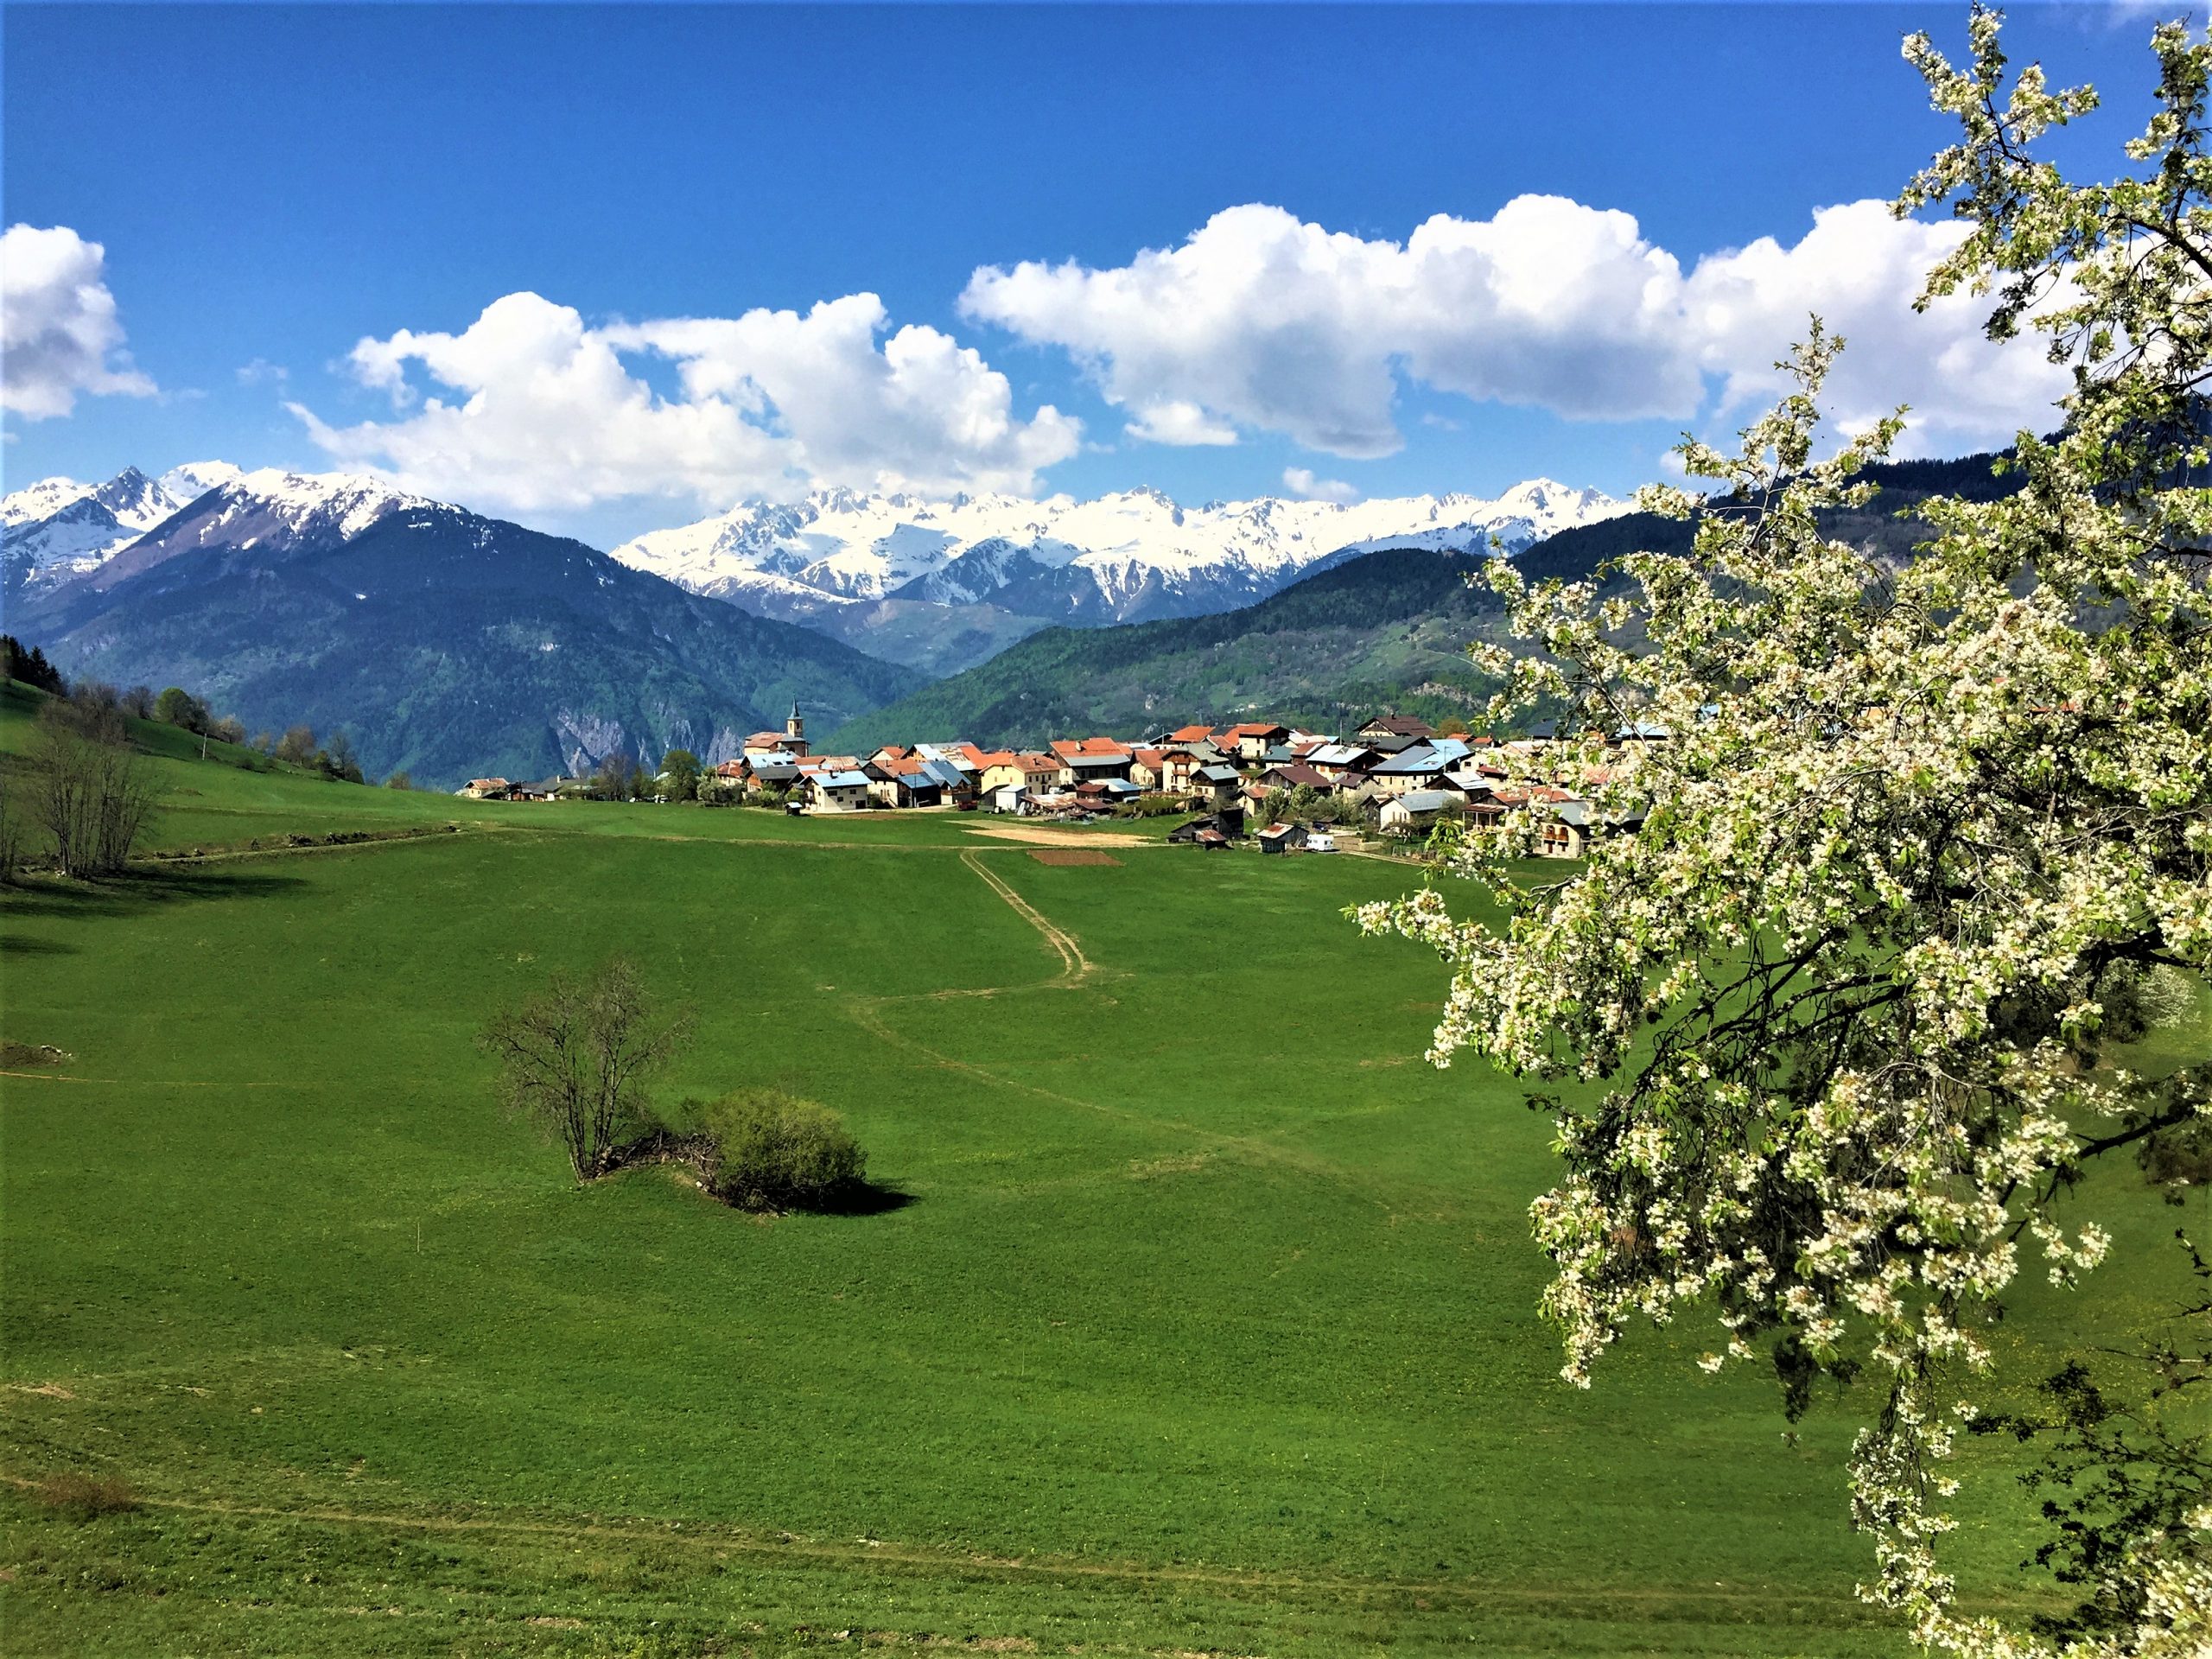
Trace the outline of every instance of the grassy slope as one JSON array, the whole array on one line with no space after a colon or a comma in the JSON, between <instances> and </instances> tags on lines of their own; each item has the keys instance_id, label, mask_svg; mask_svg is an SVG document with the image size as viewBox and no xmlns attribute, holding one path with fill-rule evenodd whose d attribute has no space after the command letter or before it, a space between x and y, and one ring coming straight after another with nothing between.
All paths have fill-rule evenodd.
<instances>
[{"instance_id":1,"label":"grassy slope","mask_svg":"<svg viewBox=\"0 0 2212 1659\"><path fill-rule=\"evenodd\" d=\"M118 1471L154 1500L142 1512L78 1525L0 1497L0 1599L12 1652L448 1654L784 1652L851 1629L1145 1651L1877 1655L1902 1646L1850 1599L1863 1559L1841 1524L1835 1423L1789 1446L1755 1379L1704 1380L1683 1362L1697 1337L1641 1338L1592 1394L1559 1388L1522 1210L1548 1173L1544 1129L1497 1080L1419 1065L1438 979L1417 950L1353 941L1334 909L1403 886L1388 865L1128 848L1118 868L1047 868L1003 845L972 855L1079 942L1093 969L1079 982L961 855L973 823L944 814L830 823L684 809L476 807L164 759L170 779L200 789L164 831L286 819L302 830L451 816L464 832L392 845L208 861L97 891L42 886L0 899L6 1037L70 1050L67 1076L5 1081L3 1472ZM906 1207L874 1216L746 1221L655 1171L577 1192L550 1151L493 1111L470 1034L488 1007L619 945L700 1014L700 1039L671 1095L760 1077L798 1085L845 1110ZM2010 1340L2082 1338L2138 1318L2158 1281L2121 1270L2055 1328L2049 1294L2024 1294ZM2020 1593L2013 1555L1968 1531L1980 1584ZM2124 1246L2164 1235L2171 1211L2129 1206Z\"/></svg>"}]
</instances>

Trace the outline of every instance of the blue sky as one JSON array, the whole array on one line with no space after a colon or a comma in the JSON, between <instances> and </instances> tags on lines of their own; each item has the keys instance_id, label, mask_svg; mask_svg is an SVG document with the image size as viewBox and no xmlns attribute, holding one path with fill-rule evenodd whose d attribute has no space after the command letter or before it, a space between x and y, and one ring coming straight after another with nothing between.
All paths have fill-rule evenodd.
<instances>
[{"instance_id":1,"label":"blue sky","mask_svg":"<svg viewBox=\"0 0 2212 1659\"><path fill-rule=\"evenodd\" d=\"M4 217L93 242L137 383L75 395L68 414L7 415L7 484L218 456L249 465L376 466L482 506L600 538L693 516L753 480L1007 484L1084 494L1148 483L1189 501L1282 491L1286 474L1369 495L1497 488L1536 473L1621 493L1656 475L1681 427L1726 427L1752 400L1765 348L1749 322L1688 346L1665 338L1670 311L1611 335L1621 302L1604 284L1547 315L1546 273L1607 210L1633 216L1630 274L1774 239L1799 259L1709 272L1779 315L1827 293L1841 265L1904 257L1864 224L1801 250L1817 209L1888 195L1945 136L1897 48L1910 27L1960 47L1964 6L1384 8L67 7L10 3L4 19ZM2145 19L2105 8L2031 8L2008 27L2015 55L2103 86L2109 108L2068 147L2104 167L2149 81ZM564 307L670 418L595 427L620 385L578 380L541 408L517 359L563 348ZM882 302L875 348L911 324L917 352L894 375L869 350L870 325L683 334L661 323L812 307L869 293ZM1923 346L1888 321L1903 290L1893 274L1859 326L1873 339L1859 401L1909 394L1948 407ZM1997 370L1920 443L1954 451L2004 429L2034 374ZM1483 227L1521 196L1564 198L1567 220L1445 236L1432 262L1393 254L1431 217ZM1518 270L1518 300L1461 303L1464 261ZM416 350L397 334L459 336L495 301L523 293L499 336ZM1181 261L1139 270L1141 252L1183 249L1217 215L1249 203L1278 212L1224 221ZM452 413L489 388L480 422Z\"/></svg>"}]
</instances>

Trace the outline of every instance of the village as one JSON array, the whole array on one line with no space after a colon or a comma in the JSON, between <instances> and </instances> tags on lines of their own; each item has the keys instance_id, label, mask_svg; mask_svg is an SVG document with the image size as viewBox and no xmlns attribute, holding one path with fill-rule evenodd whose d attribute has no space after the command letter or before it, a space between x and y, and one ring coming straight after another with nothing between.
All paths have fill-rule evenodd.
<instances>
[{"instance_id":1,"label":"village","mask_svg":"<svg viewBox=\"0 0 2212 1659\"><path fill-rule=\"evenodd\" d=\"M801 816L933 810L980 811L1074 824L1102 818L1190 815L1168 839L1214 849L1249 839L1262 852L1331 852L1368 835L1400 842L1427 837L1441 821L1494 822L1516 811L1536 815L1534 848L1539 856L1580 858L1592 836L1635 829L1637 820L1617 809L1600 810L1588 793L1610 779L1607 768L1582 768L1578 788L1530 761L1557 741L1548 724L1513 737L1443 734L1419 717L1380 714L1344 735L1264 721L1186 725L1131 742L1101 735L1054 740L1038 751L986 750L967 741L881 746L868 755L812 753L796 703L782 730L751 734L739 754L681 782L666 774L641 780L639 798L765 806ZM473 779L460 793L479 799L550 801L591 794L592 780L564 778L524 784L496 777ZM1611 734L1606 747L1616 753L1667 737L1663 728L1639 724Z\"/></svg>"}]
</instances>

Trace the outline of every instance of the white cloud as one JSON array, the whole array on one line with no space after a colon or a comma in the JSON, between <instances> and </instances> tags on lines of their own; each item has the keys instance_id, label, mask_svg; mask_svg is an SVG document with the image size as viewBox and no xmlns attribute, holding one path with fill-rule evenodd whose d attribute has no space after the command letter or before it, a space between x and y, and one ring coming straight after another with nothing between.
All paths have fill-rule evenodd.
<instances>
[{"instance_id":1,"label":"white cloud","mask_svg":"<svg viewBox=\"0 0 2212 1659\"><path fill-rule=\"evenodd\" d=\"M756 309L737 318L672 319L589 327L576 310L524 291L494 301L461 334L407 331L359 341L347 361L355 378L391 396L396 418L334 429L301 404L290 405L320 447L343 463L377 467L423 493L517 511L575 510L626 496L684 497L712 509L747 496L788 497L817 483L943 493L963 489L1033 492L1038 472L1077 452L1081 423L1046 404L1027 421L1014 414L1010 385L976 353L930 327L890 327L880 299L866 293L818 303L805 313ZM674 364L677 391L661 396L625 361L645 357ZM412 370L455 399L414 385Z\"/></svg>"},{"instance_id":2,"label":"white cloud","mask_svg":"<svg viewBox=\"0 0 2212 1659\"><path fill-rule=\"evenodd\" d=\"M1285 469L1282 477L1283 485L1292 494L1301 499L1348 505L1358 499L1361 493L1357 487L1343 480L1319 478L1310 469L1294 467Z\"/></svg>"},{"instance_id":3,"label":"white cloud","mask_svg":"<svg viewBox=\"0 0 2212 1659\"><path fill-rule=\"evenodd\" d=\"M1210 416L1198 404L1183 400L1172 400L1142 408L1126 429L1128 435L1140 441L1177 446L1233 446L1238 442L1235 427Z\"/></svg>"},{"instance_id":4,"label":"white cloud","mask_svg":"<svg viewBox=\"0 0 2212 1659\"><path fill-rule=\"evenodd\" d=\"M1175 249L1144 251L1117 269L1033 263L978 269L961 299L963 314L1071 353L1110 402L1133 413L1132 432L1160 442L1220 442L1224 428L1281 432L1307 448L1357 458L1389 454L1402 444L1395 409L1401 375L1440 391L1588 420L1729 417L1765 398L1777 383L1772 369L1815 310L1853 345L1830 385L1830 409L1847 426L1863 425L1900 401L1914 404L1916 444L1949 447L2005 442L2019 424L2045 424L2066 380L2031 341L1999 348L1981 336L1982 311L1961 296L1916 316L1910 308L1926 270L1964 233L1962 226L1895 220L1879 201L1821 209L1809 232L1789 247L1770 238L1699 258L1686 274L1676 255L1644 239L1634 217L1557 197L1516 197L1486 221L1433 216L1402 244L1329 232L1272 206L1246 205L1219 213Z\"/></svg>"},{"instance_id":5,"label":"white cloud","mask_svg":"<svg viewBox=\"0 0 2212 1659\"><path fill-rule=\"evenodd\" d=\"M155 396L156 384L130 364L115 300L105 283L105 249L64 226L44 229L18 223L0 234L0 407L32 421L68 416L79 395Z\"/></svg>"}]
</instances>

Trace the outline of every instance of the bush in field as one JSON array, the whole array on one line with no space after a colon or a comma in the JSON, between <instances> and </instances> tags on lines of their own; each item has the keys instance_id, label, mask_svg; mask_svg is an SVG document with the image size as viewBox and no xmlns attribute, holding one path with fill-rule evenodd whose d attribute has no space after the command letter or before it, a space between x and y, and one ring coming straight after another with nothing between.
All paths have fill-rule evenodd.
<instances>
[{"instance_id":1,"label":"bush in field","mask_svg":"<svg viewBox=\"0 0 2212 1659\"><path fill-rule=\"evenodd\" d=\"M700 804L709 806L728 806L740 804L744 798L745 789L741 780L708 772L698 779L696 788L696 798Z\"/></svg>"},{"instance_id":2,"label":"bush in field","mask_svg":"<svg viewBox=\"0 0 2212 1659\"><path fill-rule=\"evenodd\" d=\"M717 1151L711 1190L729 1203L754 1210L817 1206L863 1178L866 1155L835 1112L822 1105L772 1088L744 1089L693 1110Z\"/></svg>"},{"instance_id":3,"label":"bush in field","mask_svg":"<svg viewBox=\"0 0 2212 1659\"><path fill-rule=\"evenodd\" d=\"M129 1482L118 1478L100 1478L75 1473L54 1473L43 1478L32 1490L41 1505L78 1521L89 1521L104 1515L132 1512L141 1506L135 1491Z\"/></svg>"},{"instance_id":4,"label":"bush in field","mask_svg":"<svg viewBox=\"0 0 2212 1659\"><path fill-rule=\"evenodd\" d=\"M1156 792L1147 792L1117 808L1117 815L1138 818L1175 815L1185 810L1186 804L1185 798L1175 795Z\"/></svg>"}]
</instances>

